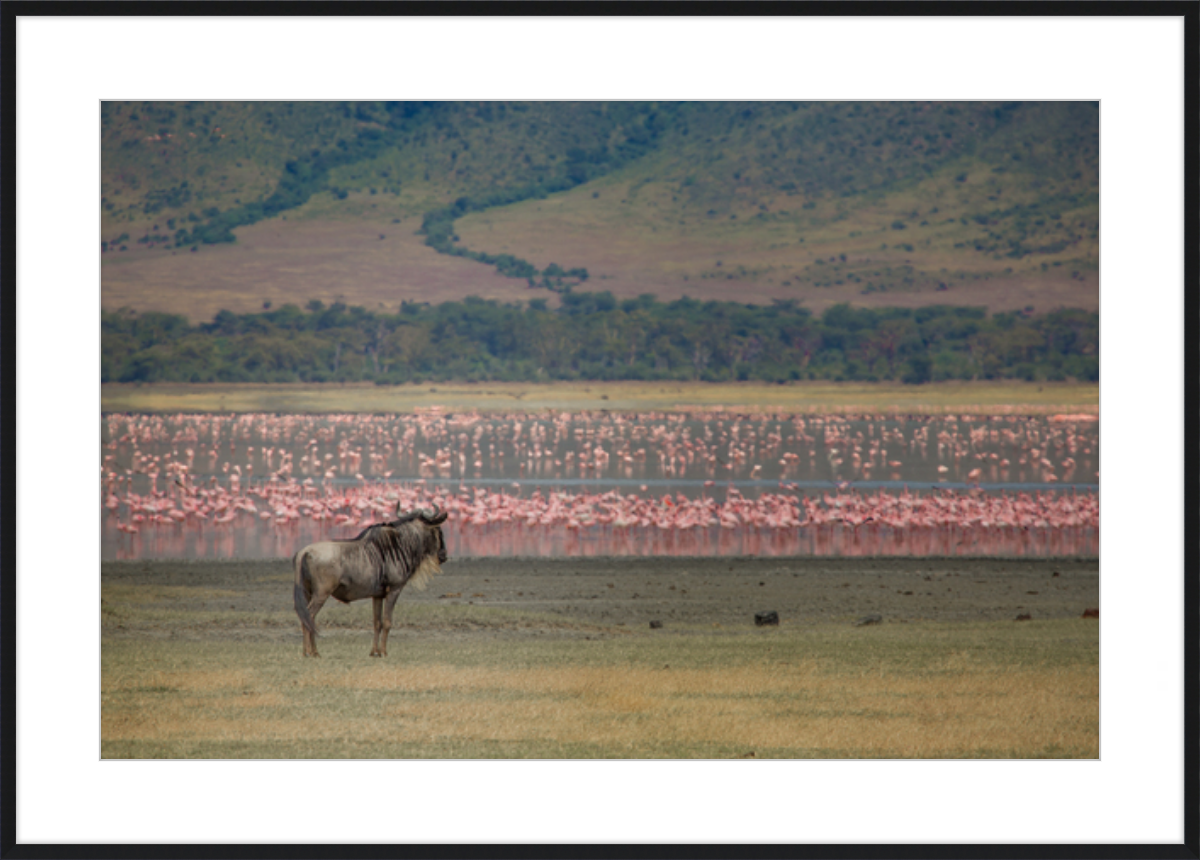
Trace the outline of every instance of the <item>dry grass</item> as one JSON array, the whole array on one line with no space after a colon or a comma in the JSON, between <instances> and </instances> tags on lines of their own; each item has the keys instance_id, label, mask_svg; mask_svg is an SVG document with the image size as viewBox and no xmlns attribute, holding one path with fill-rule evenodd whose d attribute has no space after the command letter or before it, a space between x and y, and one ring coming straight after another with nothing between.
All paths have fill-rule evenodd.
<instances>
[{"instance_id":1,"label":"dry grass","mask_svg":"<svg viewBox=\"0 0 1200 860\"><path fill-rule=\"evenodd\" d=\"M958 382L911 386L896 384L827 383L771 384L593 382L539 384L509 383L445 384L430 386L209 384L103 385L102 409L107 412L242 412L261 411L291 413L349 412L406 412L438 405L448 410L520 411L561 410L647 410L726 407L744 411L773 410L804 413L1009 414L1098 413L1098 384L999 382L975 383Z\"/></svg>"},{"instance_id":2,"label":"dry grass","mask_svg":"<svg viewBox=\"0 0 1200 860\"><path fill-rule=\"evenodd\" d=\"M853 225L837 222L835 232L808 233L802 245L796 240L797 226L775 227L697 228L616 217L559 211L574 204L569 193L560 200L552 198L464 218L457 228L466 247L491 253L512 253L543 267L551 262L587 268L593 276L584 287L629 299L648 292L665 301L687 296L697 299L767 304L773 299L796 299L817 315L838 301L871 307L919 307L939 303L1013 310L1031 306L1042 312L1062 306L1098 310L1097 272L1090 266L1077 278L1078 261L1045 272L1025 266L1016 272L1004 263L938 248L880 251L880 245L898 237L872 229L850 239ZM141 246L103 255L101 305L109 311L124 307L185 315L192 323L209 322L221 308L243 314L315 299L395 312L402 301L452 301L474 296L510 303L541 297L557 305L557 296L544 290L530 291L524 280L502 277L490 266L434 252L414 233L420 219L391 210L365 213L355 220L339 217L272 219L239 229L236 244L162 250ZM862 284L847 280L841 285L815 286L809 281L824 274L813 262L846 253L859 274L890 266L911 266L923 274L920 289L862 293ZM932 291L936 280L951 284L947 292ZM939 236L939 247L958 236Z\"/></svg>"},{"instance_id":3,"label":"dry grass","mask_svg":"<svg viewBox=\"0 0 1200 860\"><path fill-rule=\"evenodd\" d=\"M1028 623L916 624L863 629L834 625L723 635L688 631L664 637L645 634L593 642L511 640L499 644L474 638L401 638L388 661L369 661L361 633L328 634L320 662L300 658L298 644L110 641L103 648L102 740L104 757L739 757L1098 757L1099 740L1098 627L1071 620Z\"/></svg>"},{"instance_id":4,"label":"dry grass","mask_svg":"<svg viewBox=\"0 0 1200 860\"><path fill-rule=\"evenodd\" d=\"M240 597L240 592L226 589L216 589L186 586L150 585L125 585L105 584L102 590L102 603L109 602L116 604L150 604L165 601L175 601L184 598L194 600L215 600Z\"/></svg>"},{"instance_id":5,"label":"dry grass","mask_svg":"<svg viewBox=\"0 0 1200 860\"><path fill-rule=\"evenodd\" d=\"M393 211L374 213L356 221L308 221L272 219L237 230L237 244L201 246L195 254L186 249L147 250L142 246L103 256L101 306L108 311L123 307L185 315L192 323L207 322L222 308L238 313L260 313L266 301L276 308L288 302L302 306L312 298L395 313L402 301L452 301L473 295L505 302L526 301L532 294L524 280L501 277L494 269L468 260L439 254L423 244L423 237L413 235L421 221L410 217L397 224L391 223Z\"/></svg>"}]
</instances>

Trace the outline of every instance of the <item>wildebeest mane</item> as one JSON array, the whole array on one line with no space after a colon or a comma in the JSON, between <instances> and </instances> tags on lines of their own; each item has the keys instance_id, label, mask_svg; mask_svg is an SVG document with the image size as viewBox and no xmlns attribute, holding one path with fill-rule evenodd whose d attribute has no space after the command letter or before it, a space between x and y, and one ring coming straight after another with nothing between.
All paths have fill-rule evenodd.
<instances>
[{"instance_id":1,"label":"wildebeest mane","mask_svg":"<svg viewBox=\"0 0 1200 860\"><path fill-rule=\"evenodd\" d=\"M393 523L375 523L366 528L353 538L338 538L332 539L336 542L345 543L357 542L362 541L367 538L373 533L375 533L384 528L393 526Z\"/></svg>"},{"instance_id":2,"label":"wildebeest mane","mask_svg":"<svg viewBox=\"0 0 1200 860\"><path fill-rule=\"evenodd\" d=\"M372 524L353 538L347 539L334 539L342 542L357 541L366 537L374 530L378 530L386 527L395 528L419 518L432 525L439 524L447 518L441 513L439 508L435 506L432 515L428 512L419 510L400 516L395 520L388 522Z\"/></svg>"},{"instance_id":3,"label":"wildebeest mane","mask_svg":"<svg viewBox=\"0 0 1200 860\"><path fill-rule=\"evenodd\" d=\"M367 527L353 538L345 539L337 539L343 542L362 540L374 531L377 531L384 528L396 528L419 517L419 512L414 512L389 522L375 523Z\"/></svg>"},{"instance_id":4,"label":"wildebeest mane","mask_svg":"<svg viewBox=\"0 0 1200 860\"><path fill-rule=\"evenodd\" d=\"M400 530L391 523L380 526L367 528L362 535L364 545L378 554L382 564L409 562L415 548L408 545L413 543L416 536L406 530Z\"/></svg>"},{"instance_id":5,"label":"wildebeest mane","mask_svg":"<svg viewBox=\"0 0 1200 860\"><path fill-rule=\"evenodd\" d=\"M377 576L379 591L383 590L389 567L398 567L408 573L414 586L422 591L428 579L438 568L429 569L425 558L424 529L402 528L418 516L414 514L395 522L374 524L366 528L355 538L344 543L355 543L367 557ZM438 529L439 547L444 548L440 529Z\"/></svg>"}]
</instances>

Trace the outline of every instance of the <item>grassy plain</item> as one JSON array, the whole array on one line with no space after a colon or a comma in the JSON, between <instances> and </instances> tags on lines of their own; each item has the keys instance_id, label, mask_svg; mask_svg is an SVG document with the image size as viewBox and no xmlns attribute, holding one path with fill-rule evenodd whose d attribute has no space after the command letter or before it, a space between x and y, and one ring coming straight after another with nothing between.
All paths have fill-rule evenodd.
<instances>
[{"instance_id":1,"label":"grassy plain","mask_svg":"<svg viewBox=\"0 0 1200 860\"><path fill-rule=\"evenodd\" d=\"M1095 561L696 559L481 560L453 563L428 592L403 596L387 659L370 659L369 602L325 608L320 617L322 659L303 659L285 562L106 563L102 572L102 755L106 758L714 758L1097 757L1099 745L1099 624L1077 616L1099 596ZM781 613L779 627L754 627L751 609L772 606ZM856 627L854 619L866 610L882 614L881 624ZM1013 622L1016 611L1032 612L1033 621ZM660 630L647 625L654 616L666 621Z\"/></svg>"},{"instance_id":2,"label":"grassy plain","mask_svg":"<svg viewBox=\"0 0 1200 860\"><path fill-rule=\"evenodd\" d=\"M781 631L768 637L746 632L716 638L699 634L571 644L529 641L499 649L467 641L405 641L401 654L382 662L367 659L365 637L331 638L319 663L299 658L295 648L257 643L118 642L105 645L102 733L104 758L738 758L1039 758L1098 757L1099 683L1094 641L1056 648L1082 625L1078 620L1031 624L1000 622L951 625L918 624L866 633L847 627Z\"/></svg>"},{"instance_id":3,"label":"grassy plain","mask_svg":"<svg viewBox=\"0 0 1200 860\"><path fill-rule=\"evenodd\" d=\"M404 412L437 405L451 411L630 410L651 410L720 407L745 411L774 410L799 413L1008 414L1099 413L1099 385L1091 383L952 382L921 385L811 382L782 385L751 383L626 382L540 383L461 383L395 386L319 384L269 385L239 384L105 384L101 390L101 405L104 412Z\"/></svg>"}]
</instances>

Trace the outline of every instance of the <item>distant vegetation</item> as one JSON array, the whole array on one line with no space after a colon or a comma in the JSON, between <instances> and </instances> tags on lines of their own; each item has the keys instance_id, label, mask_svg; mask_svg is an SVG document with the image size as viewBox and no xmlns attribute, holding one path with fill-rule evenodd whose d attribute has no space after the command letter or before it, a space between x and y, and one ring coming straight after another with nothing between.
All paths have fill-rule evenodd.
<instances>
[{"instance_id":1,"label":"distant vegetation","mask_svg":"<svg viewBox=\"0 0 1200 860\"><path fill-rule=\"evenodd\" d=\"M436 305L405 303L395 315L316 301L243 316L222 310L210 323L193 326L182 316L124 311L102 313L102 382L312 382L373 380L379 384L432 381L644 380L769 381L783 383L795 380L897 380L915 384L950 379L1098 380L1098 314L1068 309L1040 315L1013 313L987 314L983 308L948 307L857 309L841 303L817 317L793 302L777 302L769 307L684 299L663 304L650 295L620 302L607 292L580 293L566 289L559 309L550 310L543 299L509 305L475 298Z\"/></svg>"},{"instance_id":2,"label":"distant vegetation","mask_svg":"<svg viewBox=\"0 0 1200 860\"><path fill-rule=\"evenodd\" d=\"M172 235L147 233L141 241L179 247L237 241L232 230L297 208L322 191L344 200L351 190L399 194L402 181L414 180L411 151L448 146L449 164L436 164L442 192L469 190L475 193L425 212L421 230L428 245L442 253L470 258L496 267L499 273L560 291L588 279L586 269L549 265L543 271L521 258L470 251L456 244L453 221L464 214L545 196L574 187L650 152L658 135L657 113L649 103L527 105L500 103L468 104L436 102L282 103L143 103L136 105L110 102L103 105L102 120L107 145L105 167L113 187L102 198L102 210L120 221L114 200L125 184L136 192L142 185L136 174L149 168L154 185L125 207L129 221L237 192L230 209L211 206L171 219ZM485 168L472 170L470 150L496 149L492 130L509 131L519 125L517 157L511 165L494 150ZM194 196L191 183L212 174L214 168L226 171ZM229 177L258 167L257 178L244 184ZM118 248L119 242L102 239L102 251ZM430 158L426 152L423 181L430 181ZM152 133L129 137L132 128ZM191 148L198 147L205 158L197 160ZM163 184L192 172L173 186Z\"/></svg>"},{"instance_id":3,"label":"distant vegetation","mask_svg":"<svg viewBox=\"0 0 1200 860\"><path fill-rule=\"evenodd\" d=\"M121 253L131 246L184 248L236 241L235 228L290 212L317 198L342 202L350 195L390 195L393 212L420 215L425 243L439 252L479 261L508 276L560 291L583 284L589 272L572 259L537 265L519 255L463 247L454 223L466 215L557 194L608 177L629 178L629 199L646 183L659 192L643 195L659 223L707 230L744 231L743 224L791 223L804 232L848 220L849 206L870 209L904 201L903 218L888 217L887 246L926 257L926 271L875 283L852 271L845 276L863 280L862 292L939 285L945 272L1025 262L1025 269L1068 264L1075 278L1095 266L1098 237L1098 105L1084 102L1010 103L565 102L533 103L390 102L136 103L104 102L102 106L102 251ZM910 190L924 181L942 181L953 189L953 199L932 207L909 202ZM826 273L807 272L817 286Z\"/></svg>"}]
</instances>

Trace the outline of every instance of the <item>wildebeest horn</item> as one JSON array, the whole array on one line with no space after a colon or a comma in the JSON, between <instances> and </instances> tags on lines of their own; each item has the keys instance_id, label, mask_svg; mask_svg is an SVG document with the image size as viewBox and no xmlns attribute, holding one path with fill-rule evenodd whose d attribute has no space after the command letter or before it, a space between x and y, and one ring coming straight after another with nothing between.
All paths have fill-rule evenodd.
<instances>
[{"instance_id":1,"label":"wildebeest horn","mask_svg":"<svg viewBox=\"0 0 1200 860\"><path fill-rule=\"evenodd\" d=\"M445 521L448 517L448 513L439 511L441 510L435 504L432 513L424 511L419 512L422 520L431 525L437 525Z\"/></svg>"},{"instance_id":2,"label":"wildebeest horn","mask_svg":"<svg viewBox=\"0 0 1200 860\"><path fill-rule=\"evenodd\" d=\"M399 505L398 504L396 513L398 518L390 524L394 526L409 522L421 516L419 511L410 512L406 514L401 514Z\"/></svg>"}]
</instances>

